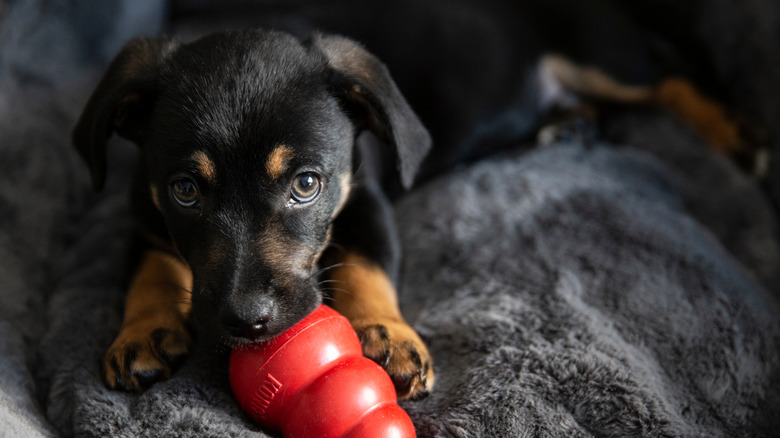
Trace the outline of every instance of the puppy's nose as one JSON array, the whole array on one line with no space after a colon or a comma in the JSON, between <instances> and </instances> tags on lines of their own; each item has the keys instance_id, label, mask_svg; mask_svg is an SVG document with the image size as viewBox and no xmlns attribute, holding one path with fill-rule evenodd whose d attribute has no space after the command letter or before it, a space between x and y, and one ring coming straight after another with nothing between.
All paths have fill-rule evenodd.
<instances>
[{"instance_id":1,"label":"puppy's nose","mask_svg":"<svg viewBox=\"0 0 780 438\"><path fill-rule=\"evenodd\" d=\"M270 309L258 313L252 312L248 312L243 315L231 309L224 309L220 314L220 319L224 327L231 336L247 339L251 341L256 341L268 333L268 324L272 318Z\"/></svg>"}]
</instances>

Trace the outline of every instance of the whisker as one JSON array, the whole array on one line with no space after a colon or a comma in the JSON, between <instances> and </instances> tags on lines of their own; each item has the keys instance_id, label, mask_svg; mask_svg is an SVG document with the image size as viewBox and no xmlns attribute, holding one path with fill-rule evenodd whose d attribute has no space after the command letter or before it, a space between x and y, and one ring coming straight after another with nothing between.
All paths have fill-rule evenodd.
<instances>
[{"instance_id":1,"label":"whisker","mask_svg":"<svg viewBox=\"0 0 780 438\"><path fill-rule=\"evenodd\" d=\"M347 283L347 282L343 280L329 279L327 280L322 280L317 283L318 286L320 286L324 284L337 283Z\"/></svg>"},{"instance_id":2,"label":"whisker","mask_svg":"<svg viewBox=\"0 0 780 438\"><path fill-rule=\"evenodd\" d=\"M341 292L345 294L354 297L356 296L352 293L350 291L338 288L325 288L327 289L322 289L321 292L322 292L324 297L327 296L332 299L332 292Z\"/></svg>"},{"instance_id":3,"label":"whisker","mask_svg":"<svg viewBox=\"0 0 780 438\"><path fill-rule=\"evenodd\" d=\"M190 299L173 299L171 300L162 300L155 303L158 304L163 305L168 304L192 304L192 300Z\"/></svg>"},{"instance_id":4,"label":"whisker","mask_svg":"<svg viewBox=\"0 0 780 438\"><path fill-rule=\"evenodd\" d=\"M218 340L217 340L216 344L217 349L221 348L227 350L231 350L233 346L228 337L224 335L220 335Z\"/></svg>"},{"instance_id":5,"label":"whisker","mask_svg":"<svg viewBox=\"0 0 780 438\"><path fill-rule=\"evenodd\" d=\"M187 304L191 305L192 304L192 300L188 298L182 298L180 299L162 300L154 302L155 303L149 303L159 306L163 306L174 305Z\"/></svg>"},{"instance_id":6,"label":"whisker","mask_svg":"<svg viewBox=\"0 0 780 438\"><path fill-rule=\"evenodd\" d=\"M356 167L352 172L352 174L351 183L355 185L359 184L361 182L361 178L365 178L364 177L360 175L363 175L361 171L365 165L365 161L361 158L360 160Z\"/></svg>"},{"instance_id":7,"label":"whisker","mask_svg":"<svg viewBox=\"0 0 780 438\"><path fill-rule=\"evenodd\" d=\"M333 241L330 241L327 246L327 249L334 249L342 252L346 252L346 248L342 245Z\"/></svg>"},{"instance_id":8,"label":"whisker","mask_svg":"<svg viewBox=\"0 0 780 438\"><path fill-rule=\"evenodd\" d=\"M321 269L312 276L316 276L315 277L320 275L327 271L341 267L348 266L357 266L357 264L351 263L343 262L341 263L337 263Z\"/></svg>"},{"instance_id":9,"label":"whisker","mask_svg":"<svg viewBox=\"0 0 780 438\"><path fill-rule=\"evenodd\" d=\"M156 282L150 282L143 282L142 284L146 285L155 286L166 286L173 287L180 290L187 292L191 294L193 293L193 291L178 284L179 283L169 282L160 281Z\"/></svg>"},{"instance_id":10,"label":"whisker","mask_svg":"<svg viewBox=\"0 0 780 438\"><path fill-rule=\"evenodd\" d=\"M160 305L171 305L188 304L192 304L192 291L174 282L167 282L163 281L155 282L151 281L149 282L143 282L142 285L144 286L161 287L170 287L187 293L187 296L176 296L171 299L167 300L161 300L156 302L155 304Z\"/></svg>"}]
</instances>

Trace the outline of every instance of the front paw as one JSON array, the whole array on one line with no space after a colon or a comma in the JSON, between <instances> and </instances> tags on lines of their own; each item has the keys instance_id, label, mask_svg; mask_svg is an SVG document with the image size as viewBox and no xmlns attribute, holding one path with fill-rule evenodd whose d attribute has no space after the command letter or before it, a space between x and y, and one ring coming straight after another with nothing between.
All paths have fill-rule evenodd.
<instances>
[{"instance_id":1,"label":"front paw","mask_svg":"<svg viewBox=\"0 0 780 438\"><path fill-rule=\"evenodd\" d=\"M383 366L392 379L399 399L419 399L427 396L434 384L433 361L427 348L415 331L404 322L392 319L382 320L357 322L354 326L360 339L365 356Z\"/></svg>"},{"instance_id":2,"label":"front paw","mask_svg":"<svg viewBox=\"0 0 780 438\"><path fill-rule=\"evenodd\" d=\"M113 389L143 391L157 381L168 379L189 351L192 339L184 321L169 318L156 321L143 320L125 324L117 337L104 356L103 371L106 384Z\"/></svg>"}]
</instances>

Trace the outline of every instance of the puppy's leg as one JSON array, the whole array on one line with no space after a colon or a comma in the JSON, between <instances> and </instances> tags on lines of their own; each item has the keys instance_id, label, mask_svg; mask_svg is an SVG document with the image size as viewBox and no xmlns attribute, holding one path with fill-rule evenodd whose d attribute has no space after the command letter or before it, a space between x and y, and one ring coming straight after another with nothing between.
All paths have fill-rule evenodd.
<instances>
[{"instance_id":1,"label":"puppy's leg","mask_svg":"<svg viewBox=\"0 0 780 438\"><path fill-rule=\"evenodd\" d=\"M398 269L399 252L389 204L378 189L358 188L335 223L334 236L339 248L330 250L326 257L324 289L332 298L332 307L348 318L360 337L364 354L384 367L393 380L399 399L414 399L426 396L434 384L434 377L432 357L420 337L404 320L401 314L393 279Z\"/></svg>"},{"instance_id":2,"label":"puppy's leg","mask_svg":"<svg viewBox=\"0 0 780 438\"><path fill-rule=\"evenodd\" d=\"M404 399L425 397L433 386L434 378L431 358L427 348L418 335L403 319L397 302L396 291L386 272L375 263L356 253L349 253L342 259L343 266L336 269L330 278L334 282L333 307L348 318L358 333L363 347L364 354L384 367L394 382L399 398Z\"/></svg>"},{"instance_id":3,"label":"puppy's leg","mask_svg":"<svg viewBox=\"0 0 780 438\"><path fill-rule=\"evenodd\" d=\"M127 293L123 323L120 332L104 357L104 377L109 387L141 391L156 381L169 378L173 369L189 350L191 343L188 321L191 310L192 275L190 269L174 255L158 250L148 250L144 255Z\"/></svg>"}]
</instances>

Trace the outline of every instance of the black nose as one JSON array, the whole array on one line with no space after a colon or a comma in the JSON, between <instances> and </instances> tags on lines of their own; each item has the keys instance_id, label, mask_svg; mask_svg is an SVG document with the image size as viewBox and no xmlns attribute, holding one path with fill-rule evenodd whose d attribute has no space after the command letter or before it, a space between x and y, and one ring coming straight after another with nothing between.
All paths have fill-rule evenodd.
<instances>
[{"instance_id":1,"label":"black nose","mask_svg":"<svg viewBox=\"0 0 780 438\"><path fill-rule=\"evenodd\" d=\"M228 308L220 311L220 319L225 330L232 336L247 339L251 341L255 341L266 335L268 331L268 325L272 318L270 309L259 312L237 312L232 309Z\"/></svg>"}]
</instances>

